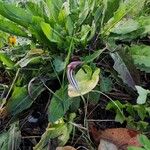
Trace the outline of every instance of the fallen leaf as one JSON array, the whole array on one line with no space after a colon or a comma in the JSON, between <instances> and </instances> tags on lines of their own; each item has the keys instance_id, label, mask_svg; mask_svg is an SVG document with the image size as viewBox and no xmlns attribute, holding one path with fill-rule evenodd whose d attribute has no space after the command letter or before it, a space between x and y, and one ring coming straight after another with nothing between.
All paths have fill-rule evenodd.
<instances>
[{"instance_id":1,"label":"fallen leaf","mask_svg":"<svg viewBox=\"0 0 150 150\"><path fill-rule=\"evenodd\" d=\"M63 147L57 147L56 150L76 150L74 147L70 146L67 146Z\"/></svg>"},{"instance_id":2,"label":"fallen leaf","mask_svg":"<svg viewBox=\"0 0 150 150\"><path fill-rule=\"evenodd\" d=\"M101 140L104 140L114 144L118 147L117 148L125 150L127 149L127 146L135 146L139 147L141 146L139 142L138 141L138 135L139 135L138 131L133 130L125 128L116 128L101 130L97 130L93 125L92 123L90 126L90 131L94 140L97 142L101 142ZM106 149L109 150L113 150L111 149Z\"/></svg>"}]
</instances>

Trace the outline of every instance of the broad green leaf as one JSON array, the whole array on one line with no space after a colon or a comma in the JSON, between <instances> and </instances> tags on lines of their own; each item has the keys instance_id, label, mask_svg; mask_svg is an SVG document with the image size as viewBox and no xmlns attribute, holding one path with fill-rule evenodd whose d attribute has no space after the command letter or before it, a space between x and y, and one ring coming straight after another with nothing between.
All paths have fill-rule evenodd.
<instances>
[{"instance_id":1,"label":"broad green leaf","mask_svg":"<svg viewBox=\"0 0 150 150\"><path fill-rule=\"evenodd\" d=\"M120 104L120 101L117 100L113 102L109 102L106 107L106 110L114 109L118 108L122 109L125 108L125 104L124 106L121 102Z\"/></svg>"},{"instance_id":2,"label":"broad green leaf","mask_svg":"<svg viewBox=\"0 0 150 150\"><path fill-rule=\"evenodd\" d=\"M71 106L72 100L68 97L67 92L67 88L62 89L62 88L58 90L57 90L53 96L51 100L51 102L48 108L48 118L49 122L54 122L61 118L62 116L63 118L63 116L69 108L70 104Z\"/></svg>"},{"instance_id":3,"label":"broad green leaf","mask_svg":"<svg viewBox=\"0 0 150 150\"><path fill-rule=\"evenodd\" d=\"M138 114L138 116L142 119L140 120L144 120L147 116L147 112L144 106L142 105L135 105L134 108L134 110L136 110Z\"/></svg>"},{"instance_id":4,"label":"broad green leaf","mask_svg":"<svg viewBox=\"0 0 150 150\"><path fill-rule=\"evenodd\" d=\"M142 16L138 18L137 19L137 20L140 25L140 29L142 30L141 34L145 35L146 34L150 34L150 17L148 16Z\"/></svg>"},{"instance_id":5,"label":"broad green leaf","mask_svg":"<svg viewBox=\"0 0 150 150\"><path fill-rule=\"evenodd\" d=\"M89 102L94 105L98 104L98 103L100 100L100 96L101 94L93 91L95 91L95 90L100 91L101 91L99 85L97 85L93 90L92 92L91 92L86 95L85 96L86 100L87 98ZM80 97L76 97L74 98L78 98Z\"/></svg>"},{"instance_id":6,"label":"broad green leaf","mask_svg":"<svg viewBox=\"0 0 150 150\"><path fill-rule=\"evenodd\" d=\"M0 48L2 48L5 44L6 42L7 44L8 38L7 40L8 36L7 33L2 32L4 31L0 31Z\"/></svg>"},{"instance_id":7,"label":"broad green leaf","mask_svg":"<svg viewBox=\"0 0 150 150\"><path fill-rule=\"evenodd\" d=\"M79 14L79 18L77 23L80 25L84 22L88 15L90 10L90 8L88 0L86 1L81 0L80 2L79 0L79 9L80 13Z\"/></svg>"},{"instance_id":8,"label":"broad green leaf","mask_svg":"<svg viewBox=\"0 0 150 150\"><path fill-rule=\"evenodd\" d=\"M122 20L117 24L116 25L112 30L111 32L118 34L126 34L131 32L137 30L139 26L138 22L132 19L124 19Z\"/></svg>"},{"instance_id":9,"label":"broad green leaf","mask_svg":"<svg viewBox=\"0 0 150 150\"><path fill-rule=\"evenodd\" d=\"M12 69L13 67L14 69L14 65L15 65L13 61L5 54L7 53L1 52L0 53L0 60L3 64L4 65L8 66L7 67Z\"/></svg>"},{"instance_id":10,"label":"broad green leaf","mask_svg":"<svg viewBox=\"0 0 150 150\"><path fill-rule=\"evenodd\" d=\"M118 110L116 112L115 121L118 122L123 123L125 121L125 117L123 113Z\"/></svg>"},{"instance_id":11,"label":"broad green leaf","mask_svg":"<svg viewBox=\"0 0 150 150\"><path fill-rule=\"evenodd\" d=\"M106 109L107 110L114 110L116 112L115 121L122 123L124 122L126 117L125 116L122 110L123 110L124 107L125 109L125 105L124 105L117 100L118 101L112 101L107 104Z\"/></svg>"},{"instance_id":12,"label":"broad green leaf","mask_svg":"<svg viewBox=\"0 0 150 150\"><path fill-rule=\"evenodd\" d=\"M44 19L38 16L33 16L32 19L32 24L30 25L29 23L28 30L30 31L34 38L36 38L40 43L44 43L43 44L48 46L49 47L50 47L50 43L46 36L43 32L41 26L41 22L45 21L44 20Z\"/></svg>"},{"instance_id":13,"label":"broad green leaf","mask_svg":"<svg viewBox=\"0 0 150 150\"><path fill-rule=\"evenodd\" d=\"M80 97L76 97L72 99L72 102L69 109L69 112L77 112L80 106L81 98Z\"/></svg>"},{"instance_id":14,"label":"broad green leaf","mask_svg":"<svg viewBox=\"0 0 150 150\"><path fill-rule=\"evenodd\" d=\"M59 12L63 4L63 0L55 1L57 0L45 0L48 8L50 22L54 25L57 21Z\"/></svg>"},{"instance_id":15,"label":"broad green leaf","mask_svg":"<svg viewBox=\"0 0 150 150\"><path fill-rule=\"evenodd\" d=\"M111 79L107 77L101 77L100 91L102 92L109 93L112 89L113 84Z\"/></svg>"},{"instance_id":16,"label":"broad green leaf","mask_svg":"<svg viewBox=\"0 0 150 150\"><path fill-rule=\"evenodd\" d=\"M140 143L140 145L141 143L143 147L147 150L149 150L150 148L150 140L144 135L139 135L138 139Z\"/></svg>"},{"instance_id":17,"label":"broad green leaf","mask_svg":"<svg viewBox=\"0 0 150 150\"><path fill-rule=\"evenodd\" d=\"M91 27L90 34L88 36L87 41L90 41L94 36L96 32L96 25L94 21L93 20Z\"/></svg>"},{"instance_id":18,"label":"broad green leaf","mask_svg":"<svg viewBox=\"0 0 150 150\"><path fill-rule=\"evenodd\" d=\"M90 55L83 58L82 57L82 61L86 62L84 63L89 63L94 61L94 59L98 58L102 53L104 50L101 49L96 51L92 54L90 54Z\"/></svg>"},{"instance_id":19,"label":"broad green leaf","mask_svg":"<svg viewBox=\"0 0 150 150\"><path fill-rule=\"evenodd\" d=\"M146 1L144 0L126 0L122 3L121 3L119 7L116 12L115 12L113 17L108 21L104 27L101 32L103 36L108 36L113 29L122 19L128 15L130 16L132 13L134 9L135 12L136 8L137 10L140 3L144 4L143 3Z\"/></svg>"},{"instance_id":20,"label":"broad green leaf","mask_svg":"<svg viewBox=\"0 0 150 150\"><path fill-rule=\"evenodd\" d=\"M46 22L41 22L41 27L43 31L43 32L49 40L50 42L59 43L61 41L60 36L60 34L51 27L50 24L44 23Z\"/></svg>"},{"instance_id":21,"label":"broad green leaf","mask_svg":"<svg viewBox=\"0 0 150 150\"><path fill-rule=\"evenodd\" d=\"M32 22L32 14L29 13L22 8L16 7L15 5L6 3L4 2L0 2L0 14L10 20L14 22L27 28L28 28L29 24L33 23Z\"/></svg>"},{"instance_id":22,"label":"broad green leaf","mask_svg":"<svg viewBox=\"0 0 150 150\"><path fill-rule=\"evenodd\" d=\"M69 2L67 1L63 3L62 6L62 7L59 12L58 17L58 22L61 24L65 24L67 16L70 16L68 15L72 13L70 11Z\"/></svg>"},{"instance_id":23,"label":"broad green leaf","mask_svg":"<svg viewBox=\"0 0 150 150\"><path fill-rule=\"evenodd\" d=\"M74 30L74 25L72 20L70 16L67 16L66 20L66 24L65 24L67 32L68 30L69 35L72 35Z\"/></svg>"},{"instance_id":24,"label":"broad green leaf","mask_svg":"<svg viewBox=\"0 0 150 150\"><path fill-rule=\"evenodd\" d=\"M42 149L46 150L48 147L48 143L50 139L54 139L54 138L58 137L58 145L61 146L65 145L65 144L68 140L70 136L70 134L72 130L72 126L69 122L69 121L72 122L73 122L74 118L75 118L75 114L74 113L70 114L70 115L66 123L65 123L62 118L60 122L59 119L57 122L59 123L57 124L58 123L50 124L49 125L46 130L44 134L42 135L41 139L37 145L32 149L37 150L44 150Z\"/></svg>"},{"instance_id":25,"label":"broad green leaf","mask_svg":"<svg viewBox=\"0 0 150 150\"><path fill-rule=\"evenodd\" d=\"M13 92L11 96L8 100L7 105L6 103L6 108L8 112L9 113L14 116L19 114L21 112L30 107L34 101L37 97L39 95L40 95L43 90L41 90L41 84L40 84L34 88L32 92L32 95L35 95L36 92L36 95L33 100L28 93L28 91L27 86L21 87L14 87L14 88Z\"/></svg>"},{"instance_id":26,"label":"broad green leaf","mask_svg":"<svg viewBox=\"0 0 150 150\"><path fill-rule=\"evenodd\" d=\"M129 146L127 150L146 150L143 148L139 147Z\"/></svg>"},{"instance_id":27,"label":"broad green leaf","mask_svg":"<svg viewBox=\"0 0 150 150\"><path fill-rule=\"evenodd\" d=\"M102 24L106 23L111 17L113 17L114 12L118 9L120 1L121 0L103 0L102 4L103 2L103 12L102 15L103 13L102 19L103 17L102 21Z\"/></svg>"},{"instance_id":28,"label":"broad green leaf","mask_svg":"<svg viewBox=\"0 0 150 150\"><path fill-rule=\"evenodd\" d=\"M87 37L91 29L92 28L88 25L82 25L80 33L80 38L81 42L85 43L87 41Z\"/></svg>"},{"instance_id":29,"label":"broad green leaf","mask_svg":"<svg viewBox=\"0 0 150 150\"><path fill-rule=\"evenodd\" d=\"M146 103L147 95L150 94L150 90L147 90L143 88L140 86L136 86L137 91L139 95L137 99L137 104L142 104Z\"/></svg>"},{"instance_id":30,"label":"broad green leaf","mask_svg":"<svg viewBox=\"0 0 150 150\"><path fill-rule=\"evenodd\" d=\"M65 62L63 61L61 57L55 57L54 62L53 60L53 64L55 68L55 69L57 72L61 72L65 67Z\"/></svg>"},{"instance_id":31,"label":"broad green leaf","mask_svg":"<svg viewBox=\"0 0 150 150\"><path fill-rule=\"evenodd\" d=\"M58 16L58 20L60 24L63 23L65 22L63 21L65 21L67 16L65 10L63 9L61 9Z\"/></svg>"},{"instance_id":32,"label":"broad green leaf","mask_svg":"<svg viewBox=\"0 0 150 150\"><path fill-rule=\"evenodd\" d=\"M3 150L17 150L19 147L21 143L21 133L19 129L19 122L15 122L10 125L10 129L6 132L6 131L0 134L0 149Z\"/></svg>"},{"instance_id":33,"label":"broad green leaf","mask_svg":"<svg viewBox=\"0 0 150 150\"><path fill-rule=\"evenodd\" d=\"M133 59L134 63L137 67L138 68L142 71L144 71L148 73L150 72L150 46L144 45L132 45L129 49L129 53L130 53Z\"/></svg>"},{"instance_id":34,"label":"broad green leaf","mask_svg":"<svg viewBox=\"0 0 150 150\"><path fill-rule=\"evenodd\" d=\"M112 34L110 36L116 40L121 40L119 41L123 40L132 41L130 40L136 39L142 37L143 37L150 34L150 17L148 16L140 16L142 17L135 18L134 21L135 23L132 25L135 26L138 22L138 28L135 30L131 32L124 34L113 34L113 31L115 28L115 32L117 33L117 28L118 30L117 25L112 30ZM122 21L126 19L123 19L123 20L118 23L119 27L119 33L121 33L123 28L123 30L126 29L127 29L127 32L129 29L133 29L135 28L131 27L131 24L129 28L128 29L128 25L122 26L127 23L126 22ZM131 18L129 19L128 17L127 20L131 20ZM121 25L119 24L124 23Z\"/></svg>"},{"instance_id":35,"label":"broad green leaf","mask_svg":"<svg viewBox=\"0 0 150 150\"><path fill-rule=\"evenodd\" d=\"M126 106L126 110L130 115L131 116L135 116L136 114L136 113L133 106L131 105L133 104L127 103Z\"/></svg>"},{"instance_id":36,"label":"broad green leaf","mask_svg":"<svg viewBox=\"0 0 150 150\"><path fill-rule=\"evenodd\" d=\"M23 30L23 29L18 26L14 23L10 21L7 21L3 19L0 19L0 30L1 30L8 33L15 35L24 37L28 37L28 34L24 31Z\"/></svg>"},{"instance_id":37,"label":"broad green leaf","mask_svg":"<svg viewBox=\"0 0 150 150\"><path fill-rule=\"evenodd\" d=\"M45 19L46 23L47 21L48 23L49 19L46 13L45 9L46 9L44 5L44 2L42 1L38 3L37 1L37 3L29 1L26 3L26 6L27 10L35 16L38 16Z\"/></svg>"},{"instance_id":38,"label":"broad green leaf","mask_svg":"<svg viewBox=\"0 0 150 150\"><path fill-rule=\"evenodd\" d=\"M86 66L82 66L84 67L80 69L75 76L75 79L77 82L79 90L75 89L70 83L68 86L68 94L70 97L74 97L83 95L90 92L97 84L99 80L99 76L100 70L99 68L96 68L96 71L95 69L93 73L92 69L89 66L85 65Z\"/></svg>"},{"instance_id":39,"label":"broad green leaf","mask_svg":"<svg viewBox=\"0 0 150 150\"><path fill-rule=\"evenodd\" d=\"M12 94L7 103L6 106L7 111L11 114L15 116L16 115L23 111L24 110L30 107L33 102L33 101L28 94L27 88L26 86L24 87L15 87Z\"/></svg>"}]
</instances>

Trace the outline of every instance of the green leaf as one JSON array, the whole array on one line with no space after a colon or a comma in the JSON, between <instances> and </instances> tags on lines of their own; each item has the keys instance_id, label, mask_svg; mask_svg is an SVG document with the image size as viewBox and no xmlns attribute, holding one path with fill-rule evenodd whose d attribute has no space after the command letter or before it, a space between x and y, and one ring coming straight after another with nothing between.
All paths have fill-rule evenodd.
<instances>
[{"instance_id":1,"label":"green leaf","mask_svg":"<svg viewBox=\"0 0 150 150\"><path fill-rule=\"evenodd\" d=\"M133 59L134 63L137 67L138 68L142 71L144 71L148 73L150 73L150 46L142 45L132 45L129 49L129 51Z\"/></svg>"},{"instance_id":2,"label":"green leaf","mask_svg":"<svg viewBox=\"0 0 150 150\"><path fill-rule=\"evenodd\" d=\"M103 14L102 19L103 17L102 24L103 24L107 22L111 17L113 17L114 12L118 9L120 1L121 0L103 0Z\"/></svg>"},{"instance_id":3,"label":"green leaf","mask_svg":"<svg viewBox=\"0 0 150 150\"><path fill-rule=\"evenodd\" d=\"M54 139L54 138L58 137L58 145L61 146L65 145L65 144L68 140L70 136L70 134L72 130L72 125L68 122L73 122L74 118L75 118L75 114L73 112L69 117L66 123L62 120L64 119L59 119L57 122L59 123L49 124L49 125L46 130L44 134L42 135L41 139L37 145L32 149L37 150L43 150L45 147L47 150L48 146L48 143L50 139Z\"/></svg>"},{"instance_id":4,"label":"green leaf","mask_svg":"<svg viewBox=\"0 0 150 150\"><path fill-rule=\"evenodd\" d=\"M112 89L112 84L113 86L111 79L107 77L101 77L100 91L102 92L109 93Z\"/></svg>"},{"instance_id":5,"label":"green leaf","mask_svg":"<svg viewBox=\"0 0 150 150\"><path fill-rule=\"evenodd\" d=\"M79 11L80 9L79 18L77 24L81 25L85 20L87 17L89 13L90 9L89 3L90 2L86 1L81 0L80 2L79 0Z\"/></svg>"},{"instance_id":6,"label":"green leaf","mask_svg":"<svg viewBox=\"0 0 150 150\"><path fill-rule=\"evenodd\" d=\"M1 133L0 136L0 140L1 138L0 143L0 149L3 150L17 150L19 147L21 143L21 133L19 129L19 122L15 122L11 124L10 127L9 131Z\"/></svg>"},{"instance_id":7,"label":"green leaf","mask_svg":"<svg viewBox=\"0 0 150 150\"><path fill-rule=\"evenodd\" d=\"M126 111L131 115L129 116L135 117L136 115L136 113L132 104L128 103L126 105Z\"/></svg>"},{"instance_id":8,"label":"green leaf","mask_svg":"<svg viewBox=\"0 0 150 150\"><path fill-rule=\"evenodd\" d=\"M122 112L121 113L118 109L116 112L115 121L118 122L123 123L125 121L125 117Z\"/></svg>"},{"instance_id":9,"label":"green leaf","mask_svg":"<svg viewBox=\"0 0 150 150\"><path fill-rule=\"evenodd\" d=\"M69 109L69 112L74 112L78 111L78 110L80 106L81 98L79 97L74 97L73 99L72 97L72 102Z\"/></svg>"},{"instance_id":10,"label":"green leaf","mask_svg":"<svg viewBox=\"0 0 150 150\"><path fill-rule=\"evenodd\" d=\"M10 21L7 21L3 19L0 19L0 30L4 31L5 32L15 35L24 37L28 37L28 34L21 28L14 23Z\"/></svg>"},{"instance_id":11,"label":"green leaf","mask_svg":"<svg viewBox=\"0 0 150 150\"><path fill-rule=\"evenodd\" d=\"M46 2L48 9L49 14L50 22L53 24L57 22L59 12L63 4L63 0L56 1L54 0L46 0Z\"/></svg>"},{"instance_id":12,"label":"green leaf","mask_svg":"<svg viewBox=\"0 0 150 150\"><path fill-rule=\"evenodd\" d=\"M54 122L61 118L62 116L63 118L63 116L69 108L72 102L72 100L68 97L67 92L67 88L62 89L62 88L58 90L57 90L53 96L51 100L51 102L48 108L48 118L49 122Z\"/></svg>"},{"instance_id":13,"label":"green leaf","mask_svg":"<svg viewBox=\"0 0 150 150\"><path fill-rule=\"evenodd\" d=\"M34 2L28 1L26 3L26 7L28 11L29 12L33 14L34 16L38 16L45 19L46 22L50 21L49 20L49 19L45 11L46 7L45 9L45 5L43 1L38 2L40 3L36 2L38 3Z\"/></svg>"},{"instance_id":14,"label":"green leaf","mask_svg":"<svg viewBox=\"0 0 150 150\"><path fill-rule=\"evenodd\" d=\"M131 146L129 146L127 150L146 150L143 148Z\"/></svg>"},{"instance_id":15,"label":"green leaf","mask_svg":"<svg viewBox=\"0 0 150 150\"><path fill-rule=\"evenodd\" d=\"M106 110L114 109L119 108L119 109L123 109L125 106L117 100L113 102L109 102L106 107Z\"/></svg>"},{"instance_id":16,"label":"green leaf","mask_svg":"<svg viewBox=\"0 0 150 150\"><path fill-rule=\"evenodd\" d=\"M41 26L41 22L45 21L44 20L44 19L38 16L33 16L32 18L32 22L31 26L30 23L28 28L31 33L35 39L36 38L40 43L43 43L45 45L50 46L50 42L49 41L43 32Z\"/></svg>"},{"instance_id":17,"label":"green leaf","mask_svg":"<svg viewBox=\"0 0 150 150\"><path fill-rule=\"evenodd\" d=\"M62 7L59 12L58 17L58 22L61 24L65 24L66 22L66 20L69 15L70 14L71 14L69 5L69 1L67 1L63 3L62 6Z\"/></svg>"},{"instance_id":18,"label":"green leaf","mask_svg":"<svg viewBox=\"0 0 150 150\"><path fill-rule=\"evenodd\" d=\"M89 63L94 61L94 59L95 59L101 55L104 50L101 49L96 51L92 54L90 54L90 55L83 58L82 57L82 61L86 62L84 63Z\"/></svg>"},{"instance_id":19,"label":"green leaf","mask_svg":"<svg viewBox=\"0 0 150 150\"><path fill-rule=\"evenodd\" d=\"M140 86L136 86L137 91L139 95L137 99L137 104L142 104L146 103L147 95L150 94L150 90L147 90L143 88Z\"/></svg>"},{"instance_id":20,"label":"green leaf","mask_svg":"<svg viewBox=\"0 0 150 150\"><path fill-rule=\"evenodd\" d=\"M35 95L36 92L36 96L32 99L28 93L28 89L27 86L21 87L14 87L14 88L13 92L6 105L6 108L8 112L14 116L19 114L21 112L30 107L34 101L37 97L39 95L40 95L43 90L41 90L41 84L40 84L34 88L32 92L32 95Z\"/></svg>"},{"instance_id":21,"label":"green leaf","mask_svg":"<svg viewBox=\"0 0 150 150\"><path fill-rule=\"evenodd\" d=\"M145 149L148 150L150 149L150 141L145 135L141 135L138 137L140 144L142 144Z\"/></svg>"},{"instance_id":22,"label":"green leaf","mask_svg":"<svg viewBox=\"0 0 150 150\"><path fill-rule=\"evenodd\" d=\"M148 16L142 16L137 19L137 20L140 25L140 29L142 30L141 34L143 35L150 34L150 17Z\"/></svg>"},{"instance_id":23,"label":"green leaf","mask_svg":"<svg viewBox=\"0 0 150 150\"><path fill-rule=\"evenodd\" d=\"M138 125L136 125L136 129L142 131L142 130L145 131L148 129L149 123L141 120L142 121L138 121L136 124Z\"/></svg>"},{"instance_id":24,"label":"green leaf","mask_svg":"<svg viewBox=\"0 0 150 150\"><path fill-rule=\"evenodd\" d=\"M8 36L7 33L5 33L2 31L0 31L0 48L2 48L5 44L6 42L7 44L7 40Z\"/></svg>"},{"instance_id":25,"label":"green leaf","mask_svg":"<svg viewBox=\"0 0 150 150\"><path fill-rule=\"evenodd\" d=\"M117 24L116 25L112 30L111 32L118 34L126 34L131 32L137 30L139 26L138 22L132 19L124 19L122 20Z\"/></svg>"},{"instance_id":26,"label":"green leaf","mask_svg":"<svg viewBox=\"0 0 150 150\"><path fill-rule=\"evenodd\" d=\"M58 56L57 58L56 56L53 62L55 69L57 72L61 72L65 67L65 63L62 59L62 58Z\"/></svg>"},{"instance_id":27,"label":"green leaf","mask_svg":"<svg viewBox=\"0 0 150 150\"><path fill-rule=\"evenodd\" d=\"M100 96L101 94L93 91L101 91L99 86L98 85L93 89L94 90L86 95L85 96L86 99L88 99L88 101L92 104L96 105L100 100Z\"/></svg>"},{"instance_id":28,"label":"green leaf","mask_svg":"<svg viewBox=\"0 0 150 150\"><path fill-rule=\"evenodd\" d=\"M127 0L122 3L120 5L116 12L115 12L113 17L108 21L104 27L101 32L103 36L108 36L113 29L122 19L128 15L131 15L133 13L133 9L135 12L136 8L137 10L139 6L139 3L142 4L146 1L144 0ZM132 18L134 16L133 14Z\"/></svg>"},{"instance_id":29,"label":"green leaf","mask_svg":"<svg viewBox=\"0 0 150 150\"><path fill-rule=\"evenodd\" d=\"M28 28L29 24L33 23L32 22L32 14L29 13L23 9L15 6L16 5L6 3L4 2L0 2L0 14L10 20L14 22L27 28Z\"/></svg>"},{"instance_id":30,"label":"green leaf","mask_svg":"<svg viewBox=\"0 0 150 150\"><path fill-rule=\"evenodd\" d=\"M49 40L50 42L59 43L61 42L60 34L51 27L50 24L44 23L46 22L41 22L41 27L43 32Z\"/></svg>"},{"instance_id":31,"label":"green leaf","mask_svg":"<svg viewBox=\"0 0 150 150\"><path fill-rule=\"evenodd\" d=\"M14 68L14 64L15 65L13 61L7 56L5 52L0 52L0 60L3 64L4 65L5 65L9 68L11 69Z\"/></svg>"},{"instance_id":32,"label":"green leaf","mask_svg":"<svg viewBox=\"0 0 150 150\"><path fill-rule=\"evenodd\" d=\"M117 100L118 101L112 101L107 104L106 109L107 110L114 110L116 112L115 121L122 123L124 122L126 117L125 116L122 110L123 110L124 107L125 109L125 105L124 105Z\"/></svg>"},{"instance_id":33,"label":"green leaf","mask_svg":"<svg viewBox=\"0 0 150 150\"><path fill-rule=\"evenodd\" d=\"M65 24L67 32L68 30L69 35L72 35L74 30L74 25L72 20L70 16L67 16L66 20L66 24Z\"/></svg>"},{"instance_id":34,"label":"green leaf","mask_svg":"<svg viewBox=\"0 0 150 150\"><path fill-rule=\"evenodd\" d=\"M138 116L142 119L140 120L144 120L147 116L147 112L145 108L145 106L141 105L137 105L133 106L134 110L136 110L138 114Z\"/></svg>"},{"instance_id":35,"label":"green leaf","mask_svg":"<svg viewBox=\"0 0 150 150\"><path fill-rule=\"evenodd\" d=\"M89 25L82 25L80 33L80 37L79 37L82 43L86 43L87 41L87 37L90 32L91 28Z\"/></svg>"},{"instance_id":36,"label":"green leaf","mask_svg":"<svg viewBox=\"0 0 150 150\"><path fill-rule=\"evenodd\" d=\"M68 86L68 94L70 97L74 97L83 95L88 93L93 89L94 89L97 84L99 80L99 76L100 70L99 68L95 68L97 69L93 72L92 68L86 65L78 71L75 77L75 79L77 82L79 90L76 90L70 83Z\"/></svg>"}]
</instances>

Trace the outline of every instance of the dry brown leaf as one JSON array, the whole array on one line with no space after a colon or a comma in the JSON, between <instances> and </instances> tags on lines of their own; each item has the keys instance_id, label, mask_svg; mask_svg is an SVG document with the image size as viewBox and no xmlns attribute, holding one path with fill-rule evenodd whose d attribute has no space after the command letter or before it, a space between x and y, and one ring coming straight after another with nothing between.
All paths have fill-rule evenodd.
<instances>
[{"instance_id":1,"label":"dry brown leaf","mask_svg":"<svg viewBox=\"0 0 150 150\"><path fill-rule=\"evenodd\" d=\"M57 147L56 150L76 150L74 147L70 146L67 146L63 147Z\"/></svg>"},{"instance_id":2,"label":"dry brown leaf","mask_svg":"<svg viewBox=\"0 0 150 150\"><path fill-rule=\"evenodd\" d=\"M98 144L98 141L102 140L102 139L106 141L110 142L114 144L119 148L127 150L127 146L135 146L140 147L140 145L138 141L137 137L139 133L137 131L125 128L118 128L106 129L102 131L100 130L96 131L98 130L93 126L91 127L90 125L90 130L93 138Z\"/></svg>"}]
</instances>

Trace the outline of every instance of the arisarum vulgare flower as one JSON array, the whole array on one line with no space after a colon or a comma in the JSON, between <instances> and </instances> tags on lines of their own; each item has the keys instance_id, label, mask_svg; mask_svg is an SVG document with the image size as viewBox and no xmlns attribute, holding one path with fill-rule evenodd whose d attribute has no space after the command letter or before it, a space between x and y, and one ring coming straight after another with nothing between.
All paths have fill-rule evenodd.
<instances>
[{"instance_id":1,"label":"arisarum vulgare flower","mask_svg":"<svg viewBox=\"0 0 150 150\"><path fill-rule=\"evenodd\" d=\"M70 84L77 90L79 90L78 84L76 80L73 75L74 69L79 65L83 64L83 62L79 61L74 61L70 63L67 67L67 77Z\"/></svg>"}]
</instances>

